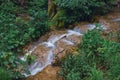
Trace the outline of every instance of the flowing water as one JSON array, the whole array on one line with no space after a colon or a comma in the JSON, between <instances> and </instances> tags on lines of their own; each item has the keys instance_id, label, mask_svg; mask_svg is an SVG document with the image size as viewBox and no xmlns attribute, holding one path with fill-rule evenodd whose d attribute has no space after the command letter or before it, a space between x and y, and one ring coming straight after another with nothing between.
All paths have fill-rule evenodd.
<instances>
[{"instance_id":1,"label":"flowing water","mask_svg":"<svg viewBox=\"0 0 120 80\"><path fill-rule=\"evenodd\" d=\"M74 44L78 43L76 44L80 43L74 40L76 40L75 37L78 37L78 39L79 41L79 37L82 36L83 34L81 33L81 29L77 27L76 27L72 30L67 30L65 34L59 35L55 35L49 38L48 41L40 43L37 44L39 45L35 45L30 51L27 51L29 52L24 55L26 56L22 56L21 59L22 60L26 61L27 56L33 54L35 55L36 53L37 57L37 58L34 64L31 64L29 67L30 75L24 74L26 77L31 75L35 75L36 74L42 70L53 62L55 55L56 55L60 52L56 52L54 51L58 48L56 46L57 42L60 42L61 45L63 43L70 46L76 45ZM40 49L44 49L43 48L47 49L43 55L42 51L38 50L40 51L37 51L37 53L35 52L38 47L41 47L39 46L44 47ZM87 26L89 31L90 30L91 30L95 28L95 24L88 24ZM101 28L106 29L106 27L102 25L101 24Z\"/></svg>"},{"instance_id":2,"label":"flowing water","mask_svg":"<svg viewBox=\"0 0 120 80\"><path fill-rule=\"evenodd\" d=\"M48 48L47 49L44 57L42 52L41 54L40 50L38 55L37 53L38 56L36 56L40 59L38 60L36 59L35 63L30 65L29 67L30 75L32 75L34 75L42 70L47 66L51 64L54 59L54 57L56 53L54 53L54 51L56 48L56 43L61 40L66 44L68 45L72 45L70 46L74 45L74 42L70 41L72 40L67 40L68 37L72 35L78 36L82 36L82 35L78 29L76 28L72 30L66 30L68 31L64 34L60 35L55 35L49 38L48 41L40 43L37 44L39 45L36 45L29 51L25 54L25 56L20 57L22 61L23 60L26 61L26 57L29 55L34 54L36 50L39 46L44 46L44 48ZM25 74L26 77L29 76L29 75L27 75Z\"/></svg>"},{"instance_id":3,"label":"flowing water","mask_svg":"<svg viewBox=\"0 0 120 80\"><path fill-rule=\"evenodd\" d=\"M120 29L120 11L115 12L114 14L114 12L107 15L96 18L99 20L99 24L97 24L98 25L100 25L100 27L96 27L96 24L97 23L89 23L81 24L82 22L75 27L74 29L68 30L62 31L64 32L57 31L57 35L55 30L49 36L47 36L48 39L41 41L36 42L36 44L31 47L24 56L20 57L22 60L26 61L26 57L31 54L36 56L36 58L35 63L32 64L28 67L30 71L30 75L26 75L24 72L24 74L27 78L28 76L27 80L57 80L55 76L56 76L57 72L59 69L58 67L50 66L55 60L57 55L57 57L61 57L65 56L67 51L71 52L70 48L71 49L75 47L75 49L78 43L79 45L80 41L80 40L84 33L85 33L89 30L91 30L95 28L104 30L105 32L110 31L116 29ZM41 37L40 40L42 40ZM28 77L29 76L31 77Z\"/></svg>"}]
</instances>

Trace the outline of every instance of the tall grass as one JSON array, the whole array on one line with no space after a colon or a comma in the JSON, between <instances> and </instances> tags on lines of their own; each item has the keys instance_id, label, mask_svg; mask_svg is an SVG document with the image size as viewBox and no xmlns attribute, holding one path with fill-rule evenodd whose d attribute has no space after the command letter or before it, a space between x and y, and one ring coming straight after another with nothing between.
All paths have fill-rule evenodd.
<instances>
[{"instance_id":1,"label":"tall grass","mask_svg":"<svg viewBox=\"0 0 120 80\"><path fill-rule=\"evenodd\" d=\"M69 55L63 60L63 64L61 64L61 71L60 73L63 78L63 80L120 80L120 43L114 41L108 40L102 37L101 32L102 31L98 30L94 29L95 30L89 31L84 35L81 43L79 44L78 48L78 55L74 55L74 54Z\"/></svg>"}]
</instances>

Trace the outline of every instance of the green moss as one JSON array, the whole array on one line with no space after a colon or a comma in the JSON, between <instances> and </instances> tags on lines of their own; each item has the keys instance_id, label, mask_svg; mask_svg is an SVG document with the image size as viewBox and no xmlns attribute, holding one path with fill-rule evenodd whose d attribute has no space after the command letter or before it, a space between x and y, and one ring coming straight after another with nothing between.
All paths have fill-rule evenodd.
<instances>
[{"instance_id":1,"label":"green moss","mask_svg":"<svg viewBox=\"0 0 120 80\"><path fill-rule=\"evenodd\" d=\"M58 11L54 17L52 19L52 25L53 25L59 28L64 26L65 24L65 17L66 19L65 15L66 15L64 10L58 10Z\"/></svg>"},{"instance_id":2,"label":"green moss","mask_svg":"<svg viewBox=\"0 0 120 80\"><path fill-rule=\"evenodd\" d=\"M56 8L57 8L55 4L53 3L49 6L48 7L48 14L50 17L51 19L56 13Z\"/></svg>"}]
</instances>

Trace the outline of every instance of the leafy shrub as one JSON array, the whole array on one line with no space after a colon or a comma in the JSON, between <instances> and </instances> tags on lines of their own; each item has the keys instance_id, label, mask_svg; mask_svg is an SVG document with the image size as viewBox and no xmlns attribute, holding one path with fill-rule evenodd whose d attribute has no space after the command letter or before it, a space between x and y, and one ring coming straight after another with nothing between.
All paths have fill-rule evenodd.
<instances>
[{"instance_id":1,"label":"leafy shrub","mask_svg":"<svg viewBox=\"0 0 120 80\"><path fill-rule=\"evenodd\" d=\"M103 14L107 12L108 12L108 11L111 6L110 4L111 4L113 0L105 1L107 0L54 0L54 5L55 3L58 7L57 11L58 9L58 12L55 14L58 15L59 9L60 10L64 10L66 14L63 14L62 17L65 17L61 20L64 21L66 25L69 24L70 24L76 21L85 20L90 20L91 17L96 14ZM59 19L61 16L56 17Z\"/></svg>"},{"instance_id":2,"label":"leafy shrub","mask_svg":"<svg viewBox=\"0 0 120 80\"><path fill-rule=\"evenodd\" d=\"M101 48L102 46L102 44L104 40L101 36L100 33L100 31L96 30L91 30L93 31L88 31L83 37L82 43L80 44L80 48L82 52L83 52L85 57L87 57L88 62L91 64L92 64L91 62L93 62L93 65L96 64L94 62L96 61L98 65L100 60L101 62L101 60L98 59L102 59L102 55L98 53L98 48Z\"/></svg>"},{"instance_id":3,"label":"leafy shrub","mask_svg":"<svg viewBox=\"0 0 120 80\"><path fill-rule=\"evenodd\" d=\"M117 33L117 41L120 42L120 29Z\"/></svg>"},{"instance_id":4,"label":"leafy shrub","mask_svg":"<svg viewBox=\"0 0 120 80\"><path fill-rule=\"evenodd\" d=\"M86 62L82 56L78 55L76 56L72 55L68 55L65 60L62 61L64 61L61 65L62 68L60 73L61 75L64 79L65 80L82 80L86 77L89 77L90 76L89 72L90 74L90 67Z\"/></svg>"},{"instance_id":5,"label":"leafy shrub","mask_svg":"<svg viewBox=\"0 0 120 80\"><path fill-rule=\"evenodd\" d=\"M11 72L10 74L8 70L7 72L4 68L0 68L0 80L12 80L11 77Z\"/></svg>"},{"instance_id":6,"label":"leafy shrub","mask_svg":"<svg viewBox=\"0 0 120 80\"><path fill-rule=\"evenodd\" d=\"M33 38L38 37L41 35L45 34L47 30L48 32L49 28L48 18L49 20L46 10L42 10L38 9L40 10L36 12L35 10L29 10L31 11L30 14L33 19L30 21L30 25L32 25L33 26L35 30L32 36Z\"/></svg>"},{"instance_id":7,"label":"leafy shrub","mask_svg":"<svg viewBox=\"0 0 120 80\"><path fill-rule=\"evenodd\" d=\"M66 58L61 67L62 67L61 72L62 77L66 80L75 80L73 79L80 80L119 80L120 78L119 74L120 72L120 67L119 69L120 63L120 43L108 40L103 38L101 34L99 33L102 31L98 30L94 29L95 30L89 31L83 36L83 37L82 41L79 46L78 53L78 55L70 55L67 57Z\"/></svg>"},{"instance_id":8,"label":"leafy shrub","mask_svg":"<svg viewBox=\"0 0 120 80\"><path fill-rule=\"evenodd\" d=\"M91 74L90 78L87 79L90 80L104 80L103 77L103 73L100 71L96 70L96 68L92 68L91 70Z\"/></svg>"},{"instance_id":9,"label":"leafy shrub","mask_svg":"<svg viewBox=\"0 0 120 80\"><path fill-rule=\"evenodd\" d=\"M102 37L102 36L98 30L94 29L95 30L90 31L84 35L82 42L80 45L80 47L79 47L84 54L85 57L87 57L89 63L91 64L92 61L94 65L94 61L98 66L105 65L101 67L105 67L103 68L107 67L106 68L110 65L108 64L109 62L109 57L111 60L110 56L114 55L118 55L120 51L119 49L120 45L120 44L115 42L109 41L103 38Z\"/></svg>"},{"instance_id":10,"label":"leafy shrub","mask_svg":"<svg viewBox=\"0 0 120 80\"><path fill-rule=\"evenodd\" d=\"M19 5L20 4L16 1L18 0L0 0L0 32L0 52L0 67L1 67L5 68L3 69L9 71L11 75L10 79L16 79L23 78L24 76L24 75L20 73L27 73L29 72L26 66L30 64L31 64L31 60L35 59L34 58L30 56L28 58L28 62L21 61L18 57L17 53L22 52L22 47L26 44L32 40L37 38L43 34L47 31L49 30L48 21L47 10L46 1L48 0L24 0L26 1L23 6ZM8 79L5 79L3 76L3 79L0 78L0 80L5 80L9 80L9 73L8 75ZM1 71L0 76L3 75L7 73L8 72L2 72Z\"/></svg>"},{"instance_id":11,"label":"leafy shrub","mask_svg":"<svg viewBox=\"0 0 120 80\"><path fill-rule=\"evenodd\" d=\"M6 51L10 50L9 51L14 49L20 46L25 44L26 42L30 41L31 35L33 34L34 30L34 28L30 26L28 22L25 21L20 18L16 18L15 15L10 14L8 15L3 14L5 13L1 13L0 16L0 25L1 23L0 28L0 32L1 30L0 35L1 40L0 43L0 50Z\"/></svg>"},{"instance_id":12,"label":"leafy shrub","mask_svg":"<svg viewBox=\"0 0 120 80\"><path fill-rule=\"evenodd\" d=\"M3 0L1 1L0 2L0 12L7 14L9 13L10 14L15 14L15 15L23 11L21 7L19 7L19 5L14 4L14 2L10 0ZM15 1L16 0L14 0L14 1Z\"/></svg>"},{"instance_id":13,"label":"leafy shrub","mask_svg":"<svg viewBox=\"0 0 120 80\"><path fill-rule=\"evenodd\" d=\"M17 57L16 56L16 55L11 52L0 52L0 67L5 68L3 70L9 71L8 74L8 78L10 74L10 78L13 79L23 78L24 76L24 75L20 73L27 72L28 71L27 67L25 66L27 66L27 62L25 62L21 60ZM4 71L0 74L3 75L7 73L7 72ZM7 75L3 76L3 79L5 76Z\"/></svg>"},{"instance_id":14,"label":"leafy shrub","mask_svg":"<svg viewBox=\"0 0 120 80\"><path fill-rule=\"evenodd\" d=\"M49 30L49 22L48 24L49 18L47 12L47 0L30 0L30 2L29 0L25 9L27 9L28 12L27 13L29 14L30 18L30 25L34 28L34 32L33 33L32 38L36 38L37 36L37 38L45 33L47 33L45 32Z\"/></svg>"},{"instance_id":15,"label":"leafy shrub","mask_svg":"<svg viewBox=\"0 0 120 80\"><path fill-rule=\"evenodd\" d=\"M109 75L108 75L108 79L111 78L111 80L119 80L120 79L120 55L119 54L120 54L120 50L119 53L114 56L112 56L110 61L111 64L110 64L110 69L108 70L108 72L107 72ZM120 48L120 46L119 47ZM119 44L120 45L120 44ZM110 73L110 74L109 73Z\"/></svg>"}]
</instances>

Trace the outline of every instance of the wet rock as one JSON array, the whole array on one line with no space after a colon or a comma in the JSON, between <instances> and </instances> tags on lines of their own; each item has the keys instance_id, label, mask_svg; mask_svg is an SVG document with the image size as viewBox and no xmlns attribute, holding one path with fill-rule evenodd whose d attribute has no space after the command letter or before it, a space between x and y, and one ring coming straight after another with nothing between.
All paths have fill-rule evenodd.
<instances>
[{"instance_id":1,"label":"wet rock","mask_svg":"<svg viewBox=\"0 0 120 80\"><path fill-rule=\"evenodd\" d=\"M58 73L60 69L59 67L54 67L56 66L52 67L54 66L48 66L41 72L40 72L34 76L31 76L26 79L27 80L62 80L60 76L59 77Z\"/></svg>"},{"instance_id":2,"label":"wet rock","mask_svg":"<svg viewBox=\"0 0 120 80\"><path fill-rule=\"evenodd\" d=\"M42 45L38 46L32 53L33 54L37 57L37 61L40 62L45 62L48 54L48 52L50 49Z\"/></svg>"},{"instance_id":3,"label":"wet rock","mask_svg":"<svg viewBox=\"0 0 120 80\"><path fill-rule=\"evenodd\" d=\"M66 36L66 40L73 42L75 45L80 43L80 37L81 39L80 35L79 37L75 35L71 35L67 37Z\"/></svg>"}]
</instances>

